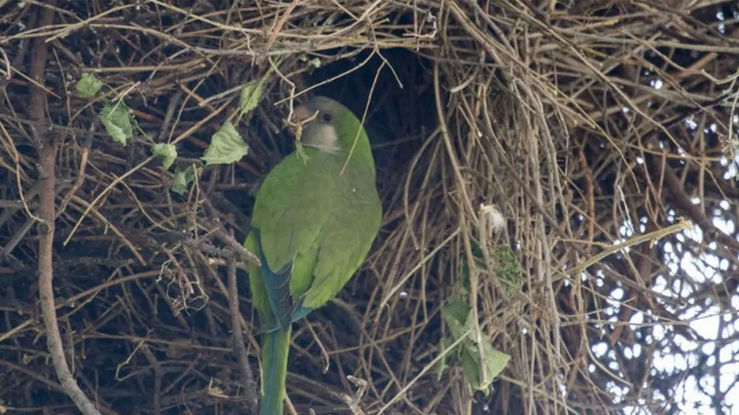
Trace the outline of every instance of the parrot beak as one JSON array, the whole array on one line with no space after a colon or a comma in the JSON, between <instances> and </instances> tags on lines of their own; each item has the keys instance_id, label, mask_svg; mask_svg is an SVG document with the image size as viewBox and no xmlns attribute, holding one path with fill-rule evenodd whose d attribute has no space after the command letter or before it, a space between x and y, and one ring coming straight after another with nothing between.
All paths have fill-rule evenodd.
<instances>
[{"instance_id":1,"label":"parrot beak","mask_svg":"<svg viewBox=\"0 0 739 415\"><path fill-rule=\"evenodd\" d=\"M295 137L301 136L307 124L317 116L317 112L313 111L313 113L306 105L301 105L294 108L293 111L292 116L289 120L288 125L288 130L292 134L297 136Z\"/></svg>"},{"instance_id":2,"label":"parrot beak","mask_svg":"<svg viewBox=\"0 0 739 415\"><path fill-rule=\"evenodd\" d=\"M313 115L305 105L301 105L293 109L293 115L290 122L297 124L301 124L308 120Z\"/></svg>"}]
</instances>

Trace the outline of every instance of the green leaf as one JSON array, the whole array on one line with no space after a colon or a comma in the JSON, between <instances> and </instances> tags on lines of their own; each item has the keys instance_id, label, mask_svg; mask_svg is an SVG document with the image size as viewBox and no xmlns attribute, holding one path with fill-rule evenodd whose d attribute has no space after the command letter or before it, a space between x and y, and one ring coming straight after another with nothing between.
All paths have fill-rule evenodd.
<instances>
[{"instance_id":1,"label":"green leaf","mask_svg":"<svg viewBox=\"0 0 739 415\"><path fill-rule=\"evenodd\" d=\"M89 73L83 73L80 79L76 85L76 95L81 98L91 98L95 96L101 88L103 84L103 82L99 80L93 75Z\"/></svg>"},{"instance_id":2,"label":"green leaf","mask_svg":"<svg viewBox=\"0 0 739 415\"><path fill-rule=\"evenodd\" d=\"M508 295L512 295L516 292L520 290L524 279L523 271L519 261L510 247L506 246L503 246L494 250L493 254L495 258L494 275L498 278L502 280L505 285L506 291Z\"/></svg>"},{"instance_id":3,"label":"green leaf","mask_svg":"<svg viewBox=\"0 0 739 415\"><path fill-rule=\"evenodd\" d=\"M502 372L510 360L511 356L494 348L488 341L483 344L483 352L485 364L487 368L487 375L491 381L498 377Z\"/></svg>"},{"instance_id":4,"label":"green leaf","mask_svg":"<svg viewBox=\"0 0 739 415\"><path fill-rule=\"evenodd\" d=\"M449 353L442 355L440 359L436 362L436 366L434 369L434 373L436 373L436 381L439 382L441 381L441 377L449 364L447 362L449 359ZM443 337L439 340L439 344L436 349L438 354L442 354L450 344L449 339L445 337Z\"/></svg>"},{"instance_id":5,"label":"green leaf","mask_svg":"<svg viewBox=\"0 0 739 415\"><path fill-rule=\"evenodd\" d=\"M166 170L173 164L177 156L177 150L173 144L163 143L157 143L152 146L152 152L153 156L161 158L162 168Z\"/></svg>"},{"instance_id":6,"label":"green leaf","mask_svg":"<svg viewBox=\"0 0 739 415\"><path fill-rule=\"evenodd\" d=\"M183 170L178 167L175 168L174 182L170 190L181 195L187 191L188 185L194 181L198 175L198 171L191 165L187 167L187 169Z\"/></svg>"},{"instance_id":7,"label":"green leaf","mask_svg":"<svg viewBox=\"0 0 739 415\"><path fill-rule=\"evenodd\" d=\"M491 383L503 370L510 359L510 355L506 354L495 349L487 342L482 342L482 354L474 342L469 342L461 353L462 368L468 381L473 389L489 393ZM481 353L486 371L486 379L483 379L481 357Z\"/></svg>"},{"instance_id":8,"label":"green leaf","mask_svg":"<svg viewBox=\"0 0 739 415\"><path fill-rule=\"evenodd\" d=\"M457 293L450 298L442 308L442 316L449 329L450 329L452 340L456 341L460 337L471 327L471 316L472 310L468 303L464 300L462 295Z\"/></svg>"},{"instance_id":9,"label":"green leaf","mask_svg":"<svg viewBox=\"0 0 739 415\"><path fill-rule=\"evenodd\" d=\"M99 114L100 119L108 133L115 142L125 146L129 142L133 141L133 125L131 115L127 106L122 102L115 103L109 102L104 105Z\"/></svg>"},{"instance_id":10,"label":"green leaf","mask_svg":"<svg viewBox=\"0 0 739 415\"><path fill-rule=\"evenodd\" d=\"M443 306L441 311L443 319L449 329L450 337L440 341L439 346L440 353L450 344L465 336L461 341L457 351L465 376L473 389L489 393L491 383L502 371L510 359L510 356L493 348L486 337L482 339L482 343L478 345L477 339L469 334L473 323L473 311L471 307L465 300L466 294L465 290L461 290L450 297ZM454 363L452 357L457 356L450 354L439 360L443 365L437 367L437 379L441 376L447 366ZM485 370L485 376L483 376L483 366Z\"/></svg>"},{"instance_id":11,"label":"green leaf","mask_svg":"<svg viewBox=\"0 0 739 415\"><path fill-rule=\"evenodd\" d=\"M435 368L436 382L440 382L443 374L446 369L449 365L453 351L449 351L440 358L437 362ZM437 350L440 355L453 343L450 339L446 337L442 337L439 342Z\"/></svg>"},{"instance_id":12,"label":"green leaf","mask_svg":"<svg viewBox=\"0 0 739 415\"><path fill-rule=\"evenodd\" d=\"M202 158L207 166L215 164L229 164L240 160L248 151L248 147L232 123L228 121L211 137L211 143Z\"/></svg>"},{"instance_id":13,"label":"green leaf","mask_svg":"<svg viewBox=\"0 0 739 415\"><path fill-rule=\"evenodd\" d=\"M238 117L239 119L257 107L261 99L263 92L263 79L258 81L253 81L245 84L241 90L239 102L239 112Z\"/></svg>"}]
</instances>

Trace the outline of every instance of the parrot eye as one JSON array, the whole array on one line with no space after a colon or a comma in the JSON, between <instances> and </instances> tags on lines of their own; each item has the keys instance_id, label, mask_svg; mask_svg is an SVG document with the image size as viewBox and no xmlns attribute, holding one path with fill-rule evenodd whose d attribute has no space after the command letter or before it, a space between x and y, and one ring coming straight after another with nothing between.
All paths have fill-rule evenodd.
<instances>
[{"instance_id":1,"label":"parrot eye","mask_svg":"<svg viewBox=\"0 0 739 415\"><path fill-rule=\"evenodd\" d=\"M321 114L321 119L325 122L331 122L332 120L332 115L329 113L325 112Z\"/></svg>"}]
</instances>

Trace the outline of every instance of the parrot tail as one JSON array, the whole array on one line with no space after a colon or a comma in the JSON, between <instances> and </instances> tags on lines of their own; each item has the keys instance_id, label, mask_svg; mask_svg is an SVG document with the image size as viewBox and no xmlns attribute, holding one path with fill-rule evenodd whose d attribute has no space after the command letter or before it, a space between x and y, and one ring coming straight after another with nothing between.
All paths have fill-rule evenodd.
<instances>
[{"instance_id":1,"label":"parrot tail","mask_svg":"<svg viewBox=\"0 0 739 415\"><path fill-rule=\"evenodd\" d=\"M262 377L262 388L264 393L260 407L260 415L282 415L283 411L283 401L285 394L285 386L288 356L291 337L291 328L288 326L287 330L277 330L263 334L262 353L262 362L263 366Z\"/></svg>"}]
</instances>

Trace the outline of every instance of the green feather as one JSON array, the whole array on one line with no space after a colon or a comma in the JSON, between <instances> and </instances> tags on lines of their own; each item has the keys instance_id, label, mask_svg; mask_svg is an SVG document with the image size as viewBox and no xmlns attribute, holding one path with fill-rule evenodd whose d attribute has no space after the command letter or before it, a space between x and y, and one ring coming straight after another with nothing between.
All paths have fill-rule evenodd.
<instances>
[{"instance_id":1,"label":"green feather","mask_svg":"<svg viewBox=\"0 0 739 415\"><path fill-rule=\"evenodd\" d=\"M273 332L265 334L262 343L262 361L265 368L265 375L263 376L264 394L260 406L260 415L282 415L282 404L285 393L285 385L288 355L289 350L291 329L285 330L277 330Z\"/></svg>"},{"instance_id":2,"label":"green feather","mask_svg":"<svg viewBox=\"0 0 739 415\"><path fill-rule=\"evenodd\" d=\"M307 158L293 153L280 162L266 177L257 194L252 219L253 230L248 236L244 246L262 259L262 267L250 266L249 270L253 304L258 312L264 333L262 342L263 386L264 395L260 410L262 415L281 415L285 389L285 378L290 336L290 324L314 309L323 306L341 290L364 260L380 227L382 209L375 185L375 168L368 138L357 117L336 101L317 96L306 105L307 110L318 115L304 127L303 138Z\"/></svg>"}]
</instances>

